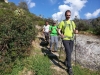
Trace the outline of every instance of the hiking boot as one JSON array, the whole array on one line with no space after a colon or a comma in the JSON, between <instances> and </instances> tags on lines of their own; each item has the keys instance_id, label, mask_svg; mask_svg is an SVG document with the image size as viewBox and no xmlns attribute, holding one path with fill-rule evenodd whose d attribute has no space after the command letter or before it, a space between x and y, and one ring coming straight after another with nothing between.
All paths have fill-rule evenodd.
<instances>
[{"instance_id":1,"label":"hiking boot","mask_svg":"<svg viewBox=\"0 0 100 75\"><path fill-rule=\"evenodd\" d=\"M69 75L74 75L71 67L70 69L69 67L68 71L67 71Z\"/></svg>"}]
</instances>

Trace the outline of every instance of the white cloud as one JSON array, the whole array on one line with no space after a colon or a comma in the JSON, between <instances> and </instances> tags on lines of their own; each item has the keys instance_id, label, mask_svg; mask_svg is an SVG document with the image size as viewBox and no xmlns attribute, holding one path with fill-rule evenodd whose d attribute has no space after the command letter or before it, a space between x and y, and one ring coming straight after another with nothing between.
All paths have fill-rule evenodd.
<instances>
[{"instance_id":1,"label":"white cloud","mask_svg":"<svg viewBox=\"0 0 100 75\"><path fill-rule=\"evenodd\" d=\"M100 9L98 9L92 13L89 13L89 12L85 14L86 18L88 19L97 17L100 13Z\"/></svg>"},{"instance_id":2,"label":"white cloud","mask_svg":"<svg viewBox=\"0 0 100 75\"><path fill-rule=\"evenodd\" d=\"M34 7L35 5L35 3L33 2L30 3L30 8Z\"/></svg>"},{"instance_id":3,"label":"white cloud","mask_svg":"<svg viewBox=\"0 0 100 75\"><path fill-rule=\"evenodd\" d=\"M31 1L33 0L26 0L27 4L28 4L29 8L31 8L35 7L35 3L33 2Z\"/></svg>"},{"instance_id":4,"label":"white cloud","mask_svg":"<svg viewBox=\"0 0 100 75\"><path fill-rule=\"evenodd\" d=\"M61 20L62 16L63 17L62 13L63 14L62 12L58 12L52 15L52 16L54 20Z\"/></svg>"},{"instance_id":5,"label":"white cloud","mask_svg":"<svg viewBox=\"0 0 100 75\"><path fill-rule=\"evenodd\" d=\"M69 5L77 10L80 10L84 7L86 2L88 1L86 0L73 0L75 1L71 0L65 0L64 3L67 4L71 4Z\"/></svg>"},{"instance_id":6,"label":"white cloud","mask_svg":"<svg viewBox=\"0 0 100 75\"><path fill-rule=\"evenodd\" d=\"M61 19L61 15L63 15L63 20L64 18L64 14L66 10L71 10L72 15L71 13L71 19L75 18L76 15L79 19L80 18L79 14L79 10L80 12L81 10L85 5L85 2L86 4L87 0L64 0L64 4L63 5L59 5L58 10L59 8L59 12L54 13L52 16L53 19L55 19L55 18L60 21ZM63 14L58 14L58 13L62 13Z\"/></svg>"}]
</instances>

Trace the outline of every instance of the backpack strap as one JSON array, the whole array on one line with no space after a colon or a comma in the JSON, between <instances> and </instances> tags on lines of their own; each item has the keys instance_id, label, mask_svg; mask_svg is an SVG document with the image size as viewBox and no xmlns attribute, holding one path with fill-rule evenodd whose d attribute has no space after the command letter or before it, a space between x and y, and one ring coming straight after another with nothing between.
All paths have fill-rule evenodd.
<instances>
[{"instance_id":1,"label":"backpack strap","mask_svg":"<svg viewBox=\"0 0 100 75\"><path fill-rule=\"evenodd\" d=\"M67 25L67 23L64 19L64 31L66 27Z\"/></svg>"},{"instance_id":2,"label":"backpack strap","mask_svg":"<svg viewBox=\"0 0 100 75\"><path fill-rule=\"evenodd\" d=\"M72 22L74 21L70 20L70 22L72 26L72 30L74 30L74 27Z\"/></svg>"},{"instance_id":3,"label":"backpack strap","mask_svg":"<svg viewBox=\"0 0 100 75\"><path fill-rule=\"evenodd\" d=\"M72 22L74 21L70 20L71 25L70 23L69 27L71 31L71 29L74 30L73 23ZM67 26L67 22L64 20L63 19L64 25L64 31L66 27ZM72 27L71 28L71 26L72 26Z\"/></svg>"},{"instance_id":4,"label":"backpack strap","mask_svg":"<svg viewBox=\"0 0 100 75\"><path fill-rule=\"evenodd\" d=\"M72 26L72 32L74 29L74 27L72 21L73 23L72 19L70 22ZM72 34L72 39L74 39L74 33L73 31Z\"/></svg>"}]
</instances>

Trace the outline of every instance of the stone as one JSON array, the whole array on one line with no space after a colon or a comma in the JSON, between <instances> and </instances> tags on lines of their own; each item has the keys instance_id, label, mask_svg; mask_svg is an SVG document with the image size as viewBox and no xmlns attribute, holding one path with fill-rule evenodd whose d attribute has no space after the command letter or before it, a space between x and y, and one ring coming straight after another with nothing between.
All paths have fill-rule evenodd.
<instances>
[{"instance_id":1,"label":"stone","mask_svg":"<svg viewBox=\"0 0 100 75\"><path fill-rule=\"evenodd\" d=\"M75 61L75 49L76 51L76 62L83 66L83 67L93 70L99 70L100 72L100 38L99 38L96 36L91 36L85 35L77 34L76 39L76 46L74 48L72 55L72 60Z\"/></svg>"}]
</instances>

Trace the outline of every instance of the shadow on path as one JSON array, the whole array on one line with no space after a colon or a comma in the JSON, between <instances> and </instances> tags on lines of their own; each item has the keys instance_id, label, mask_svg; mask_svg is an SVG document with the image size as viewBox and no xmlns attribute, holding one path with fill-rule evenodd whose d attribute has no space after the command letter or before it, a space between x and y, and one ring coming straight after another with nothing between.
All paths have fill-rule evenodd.
<instances>
[{"instance_id":1,"label":"shadow on path","mask_svg":"<svg viewBox=\"0 0 100 75\"><path fill-rule=\"evenodd\" d=\"M39 38L40 41L41 39L40 46L45 47L47 47L49 44L49 42L45 41L45 39L41 37L37 37Z\"/></svg>"},{"instance_id":2,"label":"shadow on path","mask_svg":"<svg viewBox=\"0 0 100 75\"><path fill-rule=\"evenodd\" d=\"M48 56L48 57L52 62L53 64L64 70L66 70L65 67L60 64L61 62L64 66L65 65L64 62L63 63L60 59L59 61L59 57L52 52L50 52L48 47L47 47L49 44L49 42L47 42L43 39L45 38L39 37L38 37L40 41L41 39L40 46L42 46L41 50L44 55L44 56Z\"/></svg>"},{"instance_id":3,"label":"shadow on path","mask_svg":"<svg viewBox=\"0 0 100 75\"><path fill-rule=\"evenodd\" d=\"M45 55L43 56L48 56L48 57L52 62L52 63L60 68L65 70L65 68L60 64L59 63L61 62L64 66L64 62L63 62L58 59L58 56L48 50L44 48L41 49L43 54Z\"/></svg>"}]
</instances>

